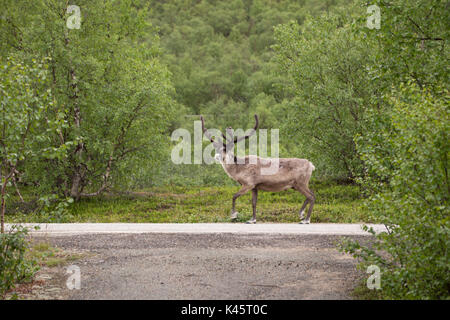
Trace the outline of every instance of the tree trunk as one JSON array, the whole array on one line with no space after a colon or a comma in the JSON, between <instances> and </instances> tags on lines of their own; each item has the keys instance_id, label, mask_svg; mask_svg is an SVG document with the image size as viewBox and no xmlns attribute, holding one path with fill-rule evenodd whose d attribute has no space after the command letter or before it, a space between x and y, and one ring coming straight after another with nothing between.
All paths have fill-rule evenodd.
<instances>
[{"instance_id":1,"label":"tree trunk","mask_svg":"<svg viewBox=\"0 0 450 320\"><path fill-rule=\"evenodd\" d=\"M1 191L1 215L0 220L1 228L0 232L3 233L4 233L4 220L5 210L6 200L5 202L6 184L7 182L6 179L2 186Z\"/></svg>"},{"instance_id":2,"label":"tree trunk","mask_svg":"<svg viewBox=\"0 0 450 320\"><path fill-rule=\"evenodd\" d=\"M80 197L80 190L81 180L81 175L79 171L79 167L77 167L72 179L72 184L70 192L70 196L76 200L78 200Z\"/></svg>"},{"instance_id":3,"label":"tree trunk","mask_svg":"<svg viewBox=\"0 0 450 320\"><path fill-rule=\"evenodd\" d=\"M0 222L0 226L1 224L0 231L2 233L4 233L4 220L6 205L6 198L5 200L6 192L6 188L8 181L12 175L14 171L14 167L13 169L7 176L6 175L2 184L1 191L1 203Z\"/></svg>"},{"instance_id":4,"label":"tree trunk","mask_svg":"<svg viewBox=\"0 0 450 320\"><path fill-rule=\"evenodd\" d=\"M70 192L70 196L77 200L80 198L82 179L83 181L83 172L82 174L83 166L81 165L82 161L82 156L84 148L84 144L83 141L79 141L75 149L74 154L73 174L72 178L72 182ZM74 125L78 133L80 129L82 119L81 115L81 111L78 102L78 93L79 89L77 83L75 69L70 58L69 65L69 74L70 88L72 89L72 93L69 97L73 104L73 117ZM70 41L66 30L65 39L65 43L67 49L69 47Z\"/></svg>"}]
</instances>

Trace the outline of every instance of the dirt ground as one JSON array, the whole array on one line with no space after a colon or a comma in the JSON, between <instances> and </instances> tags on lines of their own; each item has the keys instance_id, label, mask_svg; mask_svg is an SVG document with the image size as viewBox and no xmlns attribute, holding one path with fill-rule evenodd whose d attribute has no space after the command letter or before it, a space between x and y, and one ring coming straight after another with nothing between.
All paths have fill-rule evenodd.
<instances>
[{"instance_id":1,"label":"dirt ground","mask_svg":"<svg viewBox=\"0 0 450 320\"><path fill-rule=\"evenodd\" d=\"M356 268L356 261L351 257L338 251L335 245L343 236L320 235L216 234L98 234L44 237L35 236L40 241L46 241L64 250L85 252L84 258L74 262L80 268L81 278L81 289L68 290L66 280L70 275L65 273L67 266L41 269L37 277L39 281L38 289L27 295L27 299L351 299L351 292L361 274ZM371 239L367 236L351 236L365 242Z\"/></svg>"}]
</instances>

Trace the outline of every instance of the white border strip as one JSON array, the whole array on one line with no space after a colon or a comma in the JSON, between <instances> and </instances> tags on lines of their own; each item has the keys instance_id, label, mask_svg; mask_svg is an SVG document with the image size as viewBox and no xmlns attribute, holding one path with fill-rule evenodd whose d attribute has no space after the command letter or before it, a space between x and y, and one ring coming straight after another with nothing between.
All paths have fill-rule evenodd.
<instances>
[{"instance_id":1,"label":"white border strip","mask_svg":"<svg viewBox=\"0 0 450 320\"><path fill-rule=\"evenodd\" d=\"M30 228L30 234L49 235L65 235L94 234L105 233L109 234L116 233L179 233L202 234L220 233L243 234L282 234L291 235L312 234L335 235L371 235L362 229L363 224L318 223L306 225L293 223L285 224L261 223L252 225L241 223L166 223L53 223L45 224L23 223L17 224ZM378 233L386 231L385 225L377 224L365 224L371 227ZM9 231L13 224L6 224L5 229ZM34 230L35 225L39 227L39 230Z\"/></svg>"}]
</instances>

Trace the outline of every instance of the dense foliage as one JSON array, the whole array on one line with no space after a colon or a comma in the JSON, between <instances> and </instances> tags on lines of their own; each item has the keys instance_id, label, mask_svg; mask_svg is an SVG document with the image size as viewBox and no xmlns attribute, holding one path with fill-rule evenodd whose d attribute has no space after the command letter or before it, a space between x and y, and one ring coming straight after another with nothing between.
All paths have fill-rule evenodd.
<instances>
[{"instance_id":1,"label":"dense foliage","mask_svg":"<svg viewBox=\"0 0 450 320\"><path fill-rule=\"evenodd\" d=\"M410 83L401 86L389 96L387 103L393 107L389 114L390 120L372 143L361 148L361 152L368 171L368 176L363 182L369 189L378 190L371 198L369 205L374 221L384 223L390 232L379 235L375 247L371 249L350 242L346 250L363 259L365 267L372 264L380 266L382 273L382 294L387 298L429 299L450 298L450 274L449 255L450 239L449 190L448 168L450 122L448 106L449 95L447 90L442 90L438 96L433 95L428 91ZM389 156L378 153L379 148L389 150Z\"/></svg>"},{"instance_id":2,"label":"dense foliage","mask_svg":"<svg viewBox=\"0 0 450 320\"><path fill-rule=\"evenodd\" d=\"M24 1L7 3L1 12L9 18L2 21L2 27L15 32L2 33L2 42L10 44L1 49L5 52L17 52L27 58L49 57L50 89L56 101L58 111L64 115L66 126L49 142L53 146L69 145L66 159L43 162L38 170L27 170L28 179L45 184L51 192L57 187L59 193L77 199L82 196L97 195L112 185L122 182L127 183L144 169L151 170L159 161L168 142L166 130L173 112L173 104L169 96L172 90L167 69L160 63L158 38L147 17L148 8L132 1L122 1L118 3L98 1L80 1L76 3L81 9L81 29L67 29L67 21L72 14L66 12L66 4L59 1L44 0L31 3Z\"/></svg>"},{"instance_id":3,"label":"dense foliage","mask_svg":"<svg viewBox=\"0 0 450 320\"><path fill-rule=\"evenodd\" d=\"M4 232L4 218L6 202L9 192L8 188L12 184L20 194L17 184L17 180L20 168L25 163L35 163L40 161L60 158L64 156L66 144L62 144L56 147L51 146L48 142L64 125L64 120L55 108L55 103L51 95L51 91L47 86L47 71L44 64L33 59L28 65L24 62L16 61L15 57L10 56L6 60L0 59L0 129L1 191L1 232Z\"/></svg>"},{"instance_id":4,"label":"dense foliage","mask_svg":"<svg viewBox=\"0 0 450 320\"><path fill-rule=\"evenodd\" d=\"M278 125L276 108L276 104L282 101L284 91L279 86L284 77L276 74L276 62L272 61L273 53L270 47L275 41L273 34L273 27L281 23L286 23L291 20L302 22L308 12L319 12L335 5L339 1L310 1L237 0L229 1L212 0L204 1L160 1L156 0L151 3L152 12L151 17L153 24L158 26L161 43L165 52L164 59L175 76L173 80L176 91L177 100L187 108L187 114L204 114L214 115L213 119L219 125L230 125L243 127L251 124L253 114L258 110L263 126L269 127Z\"/></svg>"},{"instance_id":5,"label":"dense foliage","mask_svg":"<svg viewBox=\"0 0 450 320\"><path fill-rule=\"evenodd\" d=\"M295 21L285 25L281 25L276 28L275 37L278 43L274 47L283 70L287 72L293 84L295 102L289 109L289 116L282 129L292 132L291 136L300 144L305 157L312 160L318 167L321 172L325 171L330 176L340 176L344 178L353 178L361 172L362 166L355 147L354 136L362 133L365 129L364 121L366 112L377 93L378 81L374 81L372 74L368 71L375 58L377 47L373 41L363 37L361 33L352 32L355 27L350 11L316 17L308 17L304 24L300 25Z\"/></svg>"},{"instance_id":6,"label":"dense foliage","mask_svg":"<svg viewBox=\"0 0 450 320\"><path fill-rule=\"evenodd\" d=\"M16 228L7 233L0 233L0 240L0 298L4 298L6 293L10 290L14 288L16 283L18 282L30 280L38 269L38 267L35 260L31 259L25 258L25 253L28 248L29 244L26 238L28 231L27 229L20 227L16 227Z\"/></svg>"},{"instance_id":7,"label":"dense foliage","mask_svg":"<svg viewBox=\"0 0 450 320\"><path fill-rule=\"evenodd\" d=\"M373 250L350 241L344 249L362 259L364 265L376 264L382 269L382 297L397 299L446 299L450 298L449 257L450 212L448 207L450 192L448 172L449 164L449 124L448 63L449 15L445 1L409 1L377 2L383 13L383 26L378 32L364 32L368 38L374 38L380 42L380 51L376 58L376 62L371 68L373 75L379 80L382 100L373 105L365 118L366 130L355 138L358 151L365 167L359 180L369 196L368 207L371 211L375 221L386 224L389 232L377 235L377 242Z\"/></svg>"}]
</instances>

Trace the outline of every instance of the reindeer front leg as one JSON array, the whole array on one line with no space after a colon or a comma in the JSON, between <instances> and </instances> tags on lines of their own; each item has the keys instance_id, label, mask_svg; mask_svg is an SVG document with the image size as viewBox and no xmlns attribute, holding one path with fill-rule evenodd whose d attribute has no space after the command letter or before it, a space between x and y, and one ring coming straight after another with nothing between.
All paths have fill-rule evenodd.
<instances>
[{"instance_id":1,"label":"reindeer front leg","mask_svg":"<svg viewBox=\"0 0 450 320\"><path fill-rule=\"evenodd\" d=\"M233 220L237 219L238 215L238 213L235 209L235 205L236 201L237 198L251 190L254 186L245 185L241 187L241 188L238 192L233 195L232 202L232 208L231 219Z\"/></svg>"},{"instance_id":2,"label":"reindeer front leg","mask_svg":"<svg viewBox=\"0 0 450 320\"><path fill-rule=\"evenodd\" d=\"M252 200L253 218L251 220L247 221L247 224L255 224L256 222L256 205L257 201L258 191L256 188L253 188L252 191Z\"/></svg>"}]
</instances>

